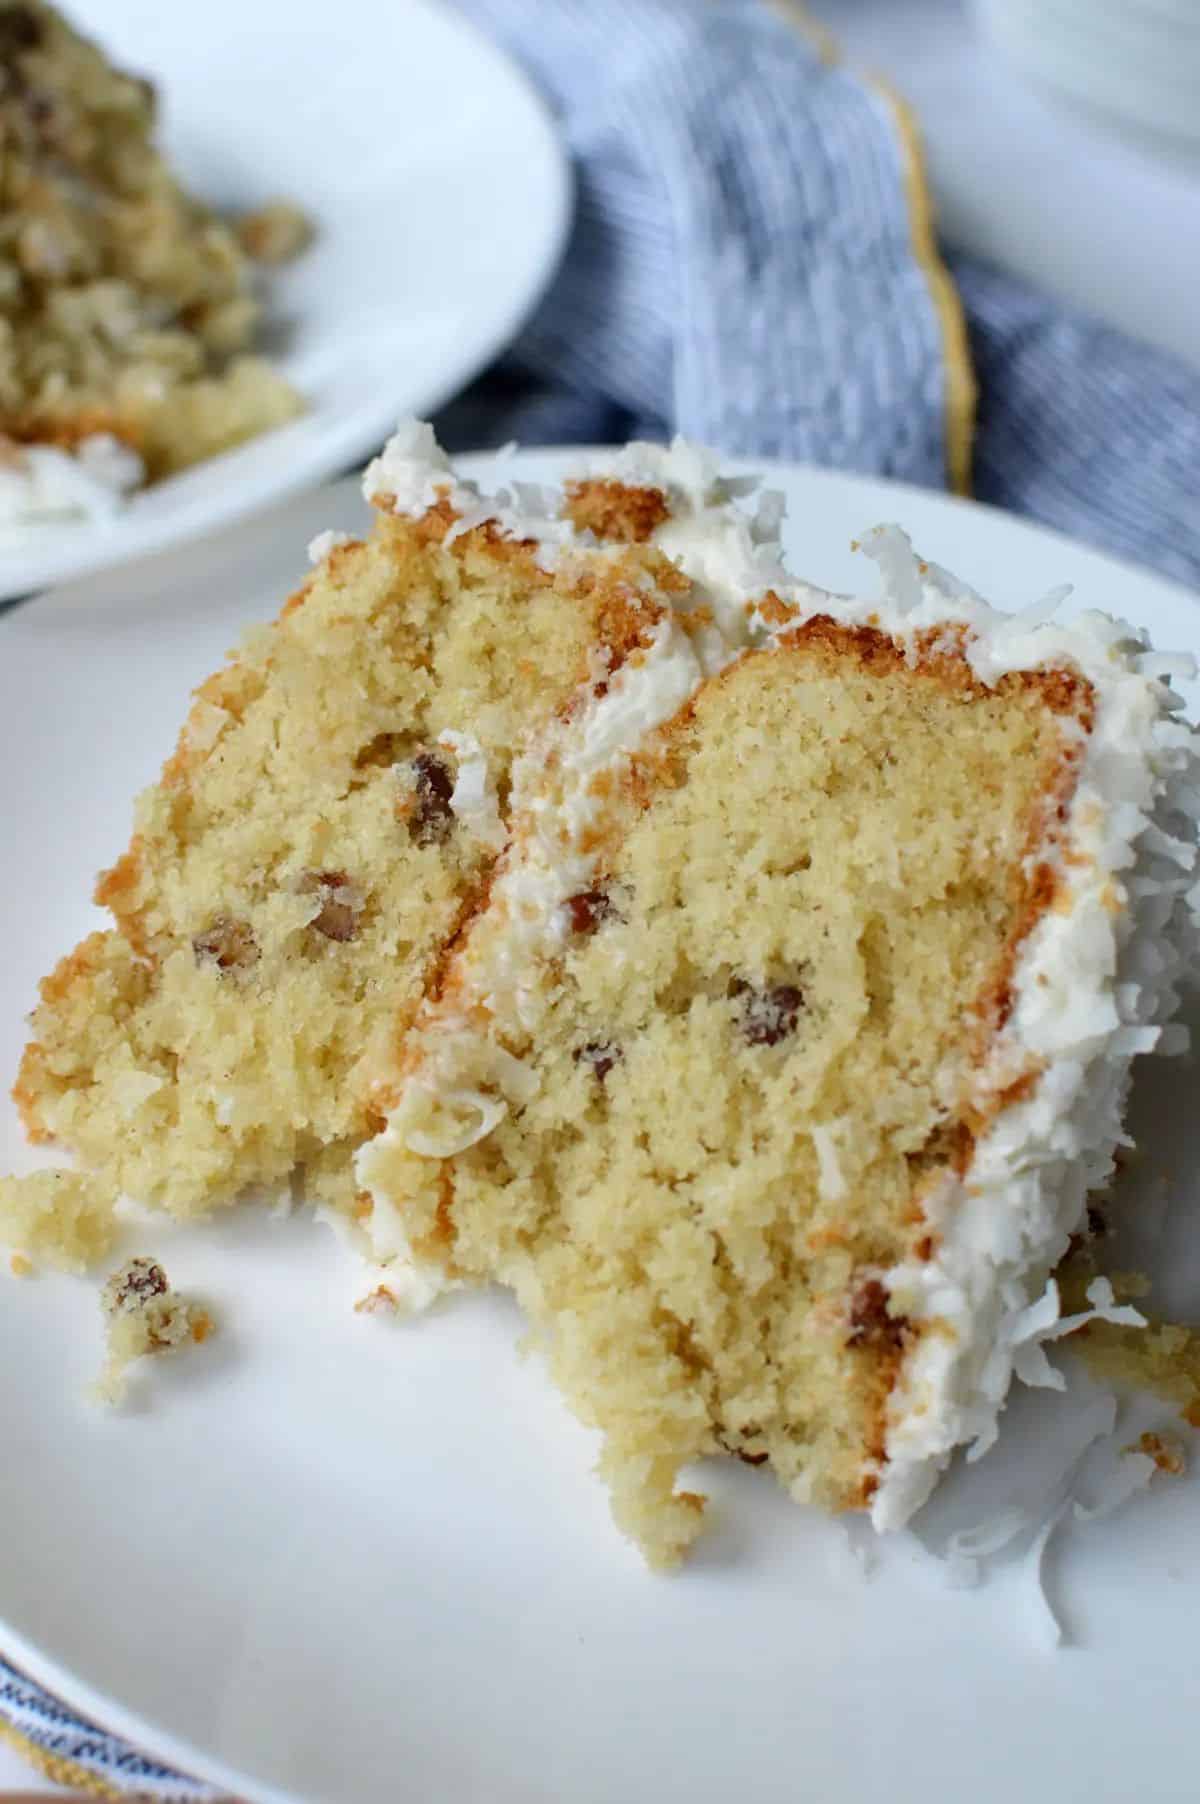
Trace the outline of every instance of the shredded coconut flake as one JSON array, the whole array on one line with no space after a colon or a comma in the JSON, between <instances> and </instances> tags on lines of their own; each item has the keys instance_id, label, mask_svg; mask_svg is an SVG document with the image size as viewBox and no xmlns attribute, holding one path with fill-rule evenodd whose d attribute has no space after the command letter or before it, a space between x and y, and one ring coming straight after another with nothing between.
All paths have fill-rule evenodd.
<instances>
[{"instance_id":1,"label":"shredded coconut flake","mask_svg":"<svg viewBox=\"0 0 1200 1804\"><path fill-rule=\"evenodd\" d=\"M822 1201L838 1201L846 1195L847 1189L838 1154L836 1129L828 1124L813 1124L810 1131L818 1163L818 1183Z\"/></svg>"},{"instance_id":2,"label":"shredded coconut flake","mask_svg":"<svg viewBox=\"0 0 1200 1804\"><path fill-rule=\"evenodd\" d=\"M500 817L495 790L490 778L487 758L478 740L468 733L449 730L440 734L438 744L456 757L458 766L457 777L450 800L451 810L466 830L483 844L497 851L505 845L507 834Z\"/></svg>"},{"instance_id":3,"label":"shredded coconut flake","mask_svg":"<svg viewBox=\"0 0 1200 1804\"><path fill-rule=\"evenodd\" d=\"M75 520L103 524L117 518L130 494L144 483L145 471L141 458L110 434L95 434L84 439L73 453L46 445L8 446L0 466L0 529L20 530L58 526Z\"/></svg>"},{"instance_id":4,"label":"shredded coconut flake","mask_svg":"<svg viewBox=\"0 0 1200 1804\"><path fill-rule=\"evenodd\" d=\"M883 596L867 602L834 598L827 610L848 623L871 622L914 650L920 634L952 627L966 633L965 653L977 679L990 687L1010 671L1066 667L1090 682L1096 703L1056 864L1061 898L1026 939L1013 974L1014 1007L979 1082L981 1106L1016 1073L1038 1065L1042 1073L1028 1099L1004 1108L980 1140L965 1180L950 1180L925 1205L938 1250L933 1260L899 1267L888 1279L895 1305L912 1320L937 1320L941 1330L918 1339L890 1399L886 1465L872 1511L877 1528L896 1526L920 1506L955 1445L973 1441L976 1455L991 1445L1011 1378L1058 1388L1061 1381L1043 1347L1094 1317L1133 1324L1142 1318L1098 1289L1089 1314L1060 1324L1058 1295L1046 1282L1083 1217L1088 1194L1109 1179L1134 1055L1157 1049L1188 970L1196 968L1195 797L1200 773L1192 730L1174 717L1177 703L1161 679L1167 667L1144 671L1145 636L1096 612L1063 622L1047 618L1057 594L1025 614L1002 615L939 567L919 561L899 528L881 528L863 542L883 574ZM786 598L811 609L810 593L796 588Z\"/></svg>"},{"instance_id":5,"label":"shredded coconut flake","mask_svg":"<svg viewBox=\"0 0 1200 1804\"><path fill-rule=\"evenodd\" d=\"M342 530L327 529L314 537L308 545L307 553L310 564L317 565L324 561L333 550L340 546L351 542L352 535Z\"/></svg>"}]
</instances>

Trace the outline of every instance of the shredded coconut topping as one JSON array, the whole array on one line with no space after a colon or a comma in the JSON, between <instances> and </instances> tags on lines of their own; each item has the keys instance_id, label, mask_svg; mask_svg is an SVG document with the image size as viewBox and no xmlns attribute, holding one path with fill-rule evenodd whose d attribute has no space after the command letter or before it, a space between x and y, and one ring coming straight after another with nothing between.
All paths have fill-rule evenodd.
<instances>
[{"instance_id":1,"label":"shredded coconut topping","mask_svg":"<svg viewBox=\"0 0 1200 1804\"><path fill-rule=\"evenodd\" d=\"M495 789L489 774L487 758L478 740L469 733L447 730L439 736L438 745L454 754L458 763L457 777L450 799L450 808L463 827L476 838L494 850L500 850L506 842L506 832L500 817Z\"/></svg>"},{"instance_id":2,"label":"shredded coconut topping","mask_svg":"<svg viewBox=\"0 0 1200 1804\"><path fill-rule=\"evenodd\" d=\"M73 453L47 445L14 446L6 443L0 465L0 530L59 525L72 520L107 522L118 516L128 496L145 481L145 469L140 457L112 435L103 433L84 438Z\"/></svg>"},{"instance_id":3,"label":"shredded coconut topping","mask_svg":"<svg viewBox=\"0 0 1200 1804\"><path fill-rule=\"evenodd\" d=\"M327 529L314 537L308 545L307 554L311 564L316 565L324 561L335 548L351 542L352 535L347 532L339 530Z\"/></svg>"},{"instance_id":4,"label":"shredded coconut topping","mask_svg":"<svg viewBox=\"0 0 1200 1804\"><path fill-rule=\"evenodd\" d=\"M981 1080L981 1101L1015 1071L1039 1064L1042 1072L1029 1099L1004 1108L979 1142L965 1177L948 1180L925 1206L938 1251L932 1260L899 1267L888 1278L895 1309L914 1322L937 1322L939 1331L921 1335L906 1361L889 1405L886 1459L871 1515L881 1530L903 1523L928 1495L955 1445L970 1443L979 1454L993 1441L1011 1378L1055 1383L1040 1344L1080 1324L1062 1322L1051 1273L1084 1215L1087 1195L1111 1175L1134 1053L1156 1049L1197 950L1196 818L1199 775L1193 730L1175 717L1182 704L1166 683L1166 674L1195 674L1193 661L1147 653L1144 634L1095 612L1061 624L1050 617L1063 593L1048 598L1052 608L1004 616L935 565L922 565L898 528L879 528L863 544L884 574L884 597L865 602L838 598L829 610L850 623L874 625L912 646L918 633L947 623L967 628L966 655L978 680L990 685L1011 670L1064 667L1085 676L1095 692L1095 715L1057 856L1059 899L1023 945L1012 977L1013 1009ZM1095 1311L1113 1320L1141 1320L1093 1286Z\"/></svg>"}]
</instances>

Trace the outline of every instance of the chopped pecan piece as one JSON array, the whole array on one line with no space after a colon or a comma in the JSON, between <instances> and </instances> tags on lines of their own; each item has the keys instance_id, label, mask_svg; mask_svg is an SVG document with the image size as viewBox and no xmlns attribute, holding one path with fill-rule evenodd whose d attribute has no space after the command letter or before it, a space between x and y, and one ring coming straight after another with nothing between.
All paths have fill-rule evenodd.
<instances>
[{"instance_id":1,"label":"chopped pecan piece","mask_svg":"<svg viewBox=\"0 0 1200 1804\"><path fill-rule=\"evenodd\" d=\"M451 803L454 783L448 764L431 753L419 753L411 760L414 777L415 803L407 818L410 837L417 845L426 846L445 843L455 825Z\"/></svg>"},{"instance_id":2,"label":"chopped pecan piece","mask_svg":"<svg viewBox=\"0 0 1200 1804\"><path fill-rule=\"evenodd\" d=\"M603 922L616 917L617 913L609 892L604 887L597 887L570 896L565 904L569 914L572 929L576 934L587 935L595 932Z\"/></svg>"},{"instance_id":3,"label":"chopped pecan piece","mask_svg":"<svg viewBox=\"0 0 1200 1804\"><path fill-rule=\"evenodd\" d=\"M304 871L297 883L297 893L318 895L321 903L319 911L309 923L310 927L329 940L347 943L358 936L363 910L362 894L344 871Z\"/></svg>"},{"instance_id":4,"label":"chopped pecan piece","mask_svg":"<svg viewBox=\"0 0 1200 1804\"><path fill-rule=\"evenodd\" d=\"M908 1325L906 1318L889 1314L887 1288L879 1278L868 1278L861 1283L851 1299L849 1318L850 1331L846 1345L867 1347L875 1350L897 1350L902 1346Z\"/></svg>"},{"instance_id":5,"label":"chopped pecan piece","mask_svg":"<svg viewBox=\"0 0 1200 1804\"><path fill-rule=\"evenodd\" d=\"M741 979L734 979L729 986L730 995L738 1000L741 1031L748 1044L754 1046L774 1046L794 1032L804 1001L803 991L794 984L779 984L763 988L752 985Z\"/></svg>"},{"instance_id":6,"label":"chopped pecan piece","mask_svg":"<svg viewBox=\"0 0 1200 1804\"><path fill-rule=\"evenodd\" d=\"M611 1070L624 1057L620 1047L610 1042L590 1042L575 1050L573 1057L576 1063L587 1064L602 1083Z\"/></svg>"},{"instance_id":7,"label":"chopped pecan piece","mask_svg":"<svg viewBox=\"0 0 1200 1804\"><path fill-rule=\"evenodd\" d=\"M112 1315L137 1312L152 1298L165 1295L169 1288L168 1279L162 1267L154 1260L145 1256L133 1257L109 1279L103 1292L103 1307L106 1313Z\"/></svg>"},{"instance_id":8,"label":"chopped pecan piece","mask_svg":"<svg viewBox=\"0 0 1200 1804\"><path fill-rule=\"evenodd\" d=\"M250 969L258 960L260 955L258 946L250 926L245 922L222 916L217 918L210 927L192 938L192 948L197 965L213 965L222 971Z\"/></svg>"}]
</instances>

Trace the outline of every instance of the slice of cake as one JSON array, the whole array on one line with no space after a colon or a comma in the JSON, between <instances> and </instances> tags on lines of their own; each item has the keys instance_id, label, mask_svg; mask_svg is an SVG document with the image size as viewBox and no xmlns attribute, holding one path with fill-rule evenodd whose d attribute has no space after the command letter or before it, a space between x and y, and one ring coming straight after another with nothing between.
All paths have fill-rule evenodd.
<instances>
[{"instance_id":1,"label":"slice of cake","mask_svg":"<svg viewBox=\"0 0 1200 1804\"><path fill-rule=\"evenodd\" d=\"M230 1202L248 1186L281 1184L302 1168L307 1195L352 1214L357 1205L351 1155L381 1124L376 1095L394 1068L409 1018L430 988L464 917L478 907L505 832L513 749L588 684L612 682L627 662L650 657L665 630L677 637L690 688L725 645L704 596L652 542L671 508L628 483L579 484L560 515L561 498L518 484L519 494L487 497L455 478L427 428L411 423L367 472L366 491L377 507L372 535L362 543L328 536L313 547L319 563L273 625L259 630L198 692L174 754L138 806L133 842L95 891L116 925L88 937L45 981L14 1093L31 1137L69 1149L81 1171L0 1186L0 1220L23 1251L79 1264L103 1251L117 1194L186 1215ZM693 505L715 531L749 538L751 523L711 481ZM682 520L694 503L681 493L675 506ZM729 623L745 637L745 613Z\"/></svg>"},{"instance_id":2,"label":"slice of cake","mask_svg":"<svg viewBox=\"0 0 1200 1804\"><path fill-rule=\"evenodd\" d=\"M1096 614L1065 626L999 614L912 554L893 528L870 545L888 576L882 601L853 601L794 586L771 593L753 612L756 643L697 680L677 622L548 731L513 769L512 841L408 1035L402 1081L381 1094L389 1124L357 1157L377 1250L406 1275L409 1296L496 1279L515 1291L570 1403L599 1430L616 1519L654 1563L671 1564L700 1530L703 1498L678 1483L690 1461L722 1452L770 1469L793 1496L836 1509L868 1507L880 1529L901 1524L924 1499L955 1446L992 1439L1012 1375L1054 1381L1040 1343L1060 1325L1052 1271L1112 1166L1132 1056L1163 1043L1192 934L1196 759L1160 660L1130 630Z\"/></svg>"}]
</instances>

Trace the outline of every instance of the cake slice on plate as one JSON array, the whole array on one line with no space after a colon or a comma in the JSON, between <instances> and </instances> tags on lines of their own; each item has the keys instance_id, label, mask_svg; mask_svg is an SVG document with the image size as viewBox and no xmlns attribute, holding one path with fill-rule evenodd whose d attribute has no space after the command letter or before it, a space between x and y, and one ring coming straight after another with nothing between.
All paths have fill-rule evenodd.
<instances>
[{"instance_id":1,"label":"cake slice on plate","mask_svg":"<svg viewBox=\"0 0 1200 1804\"><path fill-rule=\"evenodd\" d=\"M365 542L327 536L312 547L318 563L273 625L259 630L197 693L174 754L137 807L134 839L95 891L116 924L91 935L46 978L14 1093L31 1137L74 1153L80 1172L0 1186L0 1218L22 1250L84 1263L107 1244L117 1194L188 1216L231 1201L248 1186L280 1185L302 1171L307 1195L352 1214L359 1205L351 1162L356 1146L382 1124L374 1098L464 916L478 906L503 839L513 749L587 683L602 684L654 643L661 621L678 618L693 683L725 642L699 592L652 540L673 513L663 495L616 482L578 484L568 500L519 484L517 494L486 497L454 476L428 428L412 424L396 436L365 478L377 514ZM703 494L674 497L679 521L694 507L749 543L750 522L711 481ZM742 612L728 630L748 631Z\"/></svg>"},{"instance_id":2,"label":"cake slice on plate","mask_svg":"<svg viewBox=\"0 0 1200 1804\"><path fill-rule=\"evenodd\" d=\"M1050 1274L1112 1166L1132 1056L1163 1042L1193 938L1195 758L1160 661L1129 630L1095 614L1067 626L999 614L914 556L892 528L871 537L887 578L883 600L853 601L792 585L755 604L750 645L697 678L677 619L551 728L513 767L512 841L408 1034L401 1081L379 1097L389 1123L356 1160L378 1252L406 1272L410 1296L497 1279L516 1293L572 1406L600 1431L615 1517L655 1564L673 1563L700 1529L703 1498L679 1484L687 1463L721 1451L769 1468L794 1496L836 1509L869 1507L879 1528L900 1524L922 1503L954 1446L990 1440L1014 1370L1036 1382L1060 1314Z\"/></svg>"},{"instance_id":3,"label":"cake slice on plate","mask_svg":"<svg viewBox=\"0 0 1200 1804\"><path fill-rule=\"evenodd\" d=\"M1167 679L1180 665L1107 616L1002 615L914 554L895 528L870 535L886 581L875 601L833 596L790 580L780 562L776 500L745 507L705 453L633 445L560 495L525 486L487 497L452 472L426 428L411 424L367 473L377 517L369 540L315 544L316 569L280 614L199 690L175 753L138 807L134 840L97 890L116 926L89 938L46 979L15 1093L32 1136L66 1146L76 1168L0 1184L0 1226L25 1254L87 1264L109 1248L118 1193L189 1216L301 1176L307 1196L341 1211L388 1269L377 1295L419 1305L446 1289L499 1280L521 1299L571 1404L601 1430L616 1518L655 1564L676 1561L701 1527L703 1500L680 1475L696 1457L722 1452L770 1469L794 1496L898 1525L920 1505L955 1446L991 1439L1012 1377L1047 1378L1043 1341L1065 1329L1052 1273L1113 1164L1132 1057L1181 1037L1168 1023L1195 943L1196 755Z\"/></svg>"}]
</instances>

